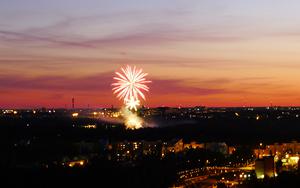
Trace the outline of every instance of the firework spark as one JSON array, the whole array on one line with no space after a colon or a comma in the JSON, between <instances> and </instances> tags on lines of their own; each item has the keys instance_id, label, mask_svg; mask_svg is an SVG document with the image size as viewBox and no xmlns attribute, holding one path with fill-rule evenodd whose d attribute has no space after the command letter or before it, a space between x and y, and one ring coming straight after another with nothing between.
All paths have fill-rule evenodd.
<instances>
[{"instance_id":1,"label":"firework spark","mask_svg":"<svg viewBox=\"0 0 300 188\"><path fill-rule=\"evenodd\" d=\"M122 68L121 69L123 74L116 72L117 76L113 78L118 82L111 84L114 86L113 90L116 95L117 92L117 96L119 99L130 100L131 96L135 99L139 99L139 96L143 98L145 101L145 96L142 91L149 91L149 87L145 84L152 82L145 79L145 76L147 76L147 73L142 73L142 69L138 69L134 66L133 68L127 65L126 69Z\"/></svg>"},{"instance_id":2,"label":"firework spark","mask_svg":"<svg viewBox=\"0 0 300 188\"><path fill-rule=\"evenodd\" d=\"M125 68L121 68L121 74L120 72L116 72L116 77L113 79L117 81L116 82L112 84L113 88L114 94L117 94L117 97L121 100L123 100L126 105L129 109L135 109L136 111L136 107L140 104L139 98L141 97L144 101L145 100L145 96L143 92L145 91L149 91L149 87L145 84L152 82L147 80L146 79L147 73L144 73L142 69L137 69L134 65L133 69L130 65Z\"/></svg>"},{"instance_id":3,"label":"firework spark","mask_svg":"<svg viewBox=\"0 0 300 188\"><path fill-rule=\"evenodd\" d=\"M133 108L136 112L137 110L137 106L141 105L140 104L140 101L138 99L134 99L132 96L129 101L125 101L126 107L127 108L130 110L133 110Z\"/></svg>"}]
</instances>

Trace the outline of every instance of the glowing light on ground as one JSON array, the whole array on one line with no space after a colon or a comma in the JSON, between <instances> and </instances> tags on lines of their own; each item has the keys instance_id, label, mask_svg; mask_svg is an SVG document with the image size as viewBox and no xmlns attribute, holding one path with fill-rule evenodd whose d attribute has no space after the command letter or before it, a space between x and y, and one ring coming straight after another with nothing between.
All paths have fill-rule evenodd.
<instances>
[{"instance_id":1,"label":"glowing light on ground","mask_svg":"<svg viewBox=\"0 0 300 188\"><path fill-rule=\"evenodd\" d=\"M72 117L78 117L79 115L79 113L72 113Z\"/></svg>"},{"instance_id":2,"label":"glowing light on ground","mask_svg":"<svg viewBox=\"0 0 300 188\"><path fill-rule=\"evenodd\" d=\"M127 128L132 129L137 129L142 128L142 123L143 123L142 119L135 114L131 114L130 116L126 118L125 124Z\"/></svg>"},{"instance_id":3,"label":"glowing light on ground","mask_svg":"<svg viewBox=\"0 0 300 188\"><path fill-rule=\"evenodd\" d=\"M137 129L142 128L143 123L143 119L141 118L135 113L131 111L127 108L122 108L122 115L124 118L126 128L131 129Z\"/></svg>"}]
</instances>

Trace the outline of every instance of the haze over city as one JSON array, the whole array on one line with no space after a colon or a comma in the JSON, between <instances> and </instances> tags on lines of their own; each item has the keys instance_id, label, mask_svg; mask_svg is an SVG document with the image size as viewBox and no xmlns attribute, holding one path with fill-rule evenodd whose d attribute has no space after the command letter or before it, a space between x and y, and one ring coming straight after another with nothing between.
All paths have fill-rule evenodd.
<instances>
[{"instance_id":1,"label":"haze over city","mask_svg":"<svg viewBox=\"0 0 300 188\"><path fill-rule=\"evenodd\" d=\"M147 72L152 83L144 105L152 107L161 106L255 106L300 106L299 50L300 30L299 10L300 2L295 0L288 1L276 0L227 1L195 0L183 1L175 0L157 1L144 1L132 0L128 1L70 0L63 1L59 0L44 1L30 0L23 1L11 0L1 0L0 5L0 104L1 108L64 107L71 108L71 98L76 98L76 107L98 107L121 106L122 102L113 97L111 87L113 73L124 65L135 65Z\"/></svg>"}]
</instances>

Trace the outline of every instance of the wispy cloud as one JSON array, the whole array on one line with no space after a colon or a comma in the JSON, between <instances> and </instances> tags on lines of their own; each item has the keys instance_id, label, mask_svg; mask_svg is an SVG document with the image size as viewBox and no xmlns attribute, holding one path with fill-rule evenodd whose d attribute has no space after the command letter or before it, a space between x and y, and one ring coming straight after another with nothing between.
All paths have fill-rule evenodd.
<instances>
[{"instance_id":1,"label":"wispy cloud","mask_svg":"<svg viewBox=\"0 0 300 188\"><path fill-rule=\"evenodd\" d=\"M94 46L88 45L89 44L73 41L67 41L59 40L55 37L47 36L41 36L19 32L9 31L4 30L0 30L0 37L1 37L3 41L13 42L22 44L24 42L28 45L30 46L31 45L43 42L47 44L53 44L65 46L82 47L87 48L91 48Z\"/></svg>"},{"instance_id":2,"label":"wispy cloud","mask_svg":"<svg viewBox=\"0 0 300 188\"><path fill-rule=\"evenodd\" d=\"M50 91L52 90L71 91L84 91L82 92L89 91L105 91L110 90L110 84L112 81L112 76L111 78L112 73L104 73L102 74L77 78L72 78L64 76L45 76L33 77L33 78L15 75L9 75L11 76L3 75L0 76L0 88L4 90L14 89L27 90L46 90Z\"/></svg>"},{"instance_id":3,"label":"wispy cloud","mask_svg":"<svg viewBox=\"0 0 300 188\"><path fill-rule=\"evenodd\" d=\"M149 13L140 11L132 11L126 12L71 18L64 18L60 21L45 26L28 28L21 31L17 31L6 29L0 29L0 36L3 41L13 42L22 44L24 42L29 46L44 42L44 45L54 45L85 48L93 48L121 46L138 46L158 45L168 43L175 43L188 41L193 42L233 42L243 40L246 38L241 35L233 34L220 31L220 28L211 28L211 26L181 26L176 22L169 21L170 19L159 21L159 19L174 16L174 18L184 18L184 15L189 14L189 11L179 10L165 10L163 11L158 11L155 15L153 12ZM120 27L117 31L108 24L110 21L115 22L115 25L119 23ZM95 24L100 26L87 31L81 26L90 26ZM110 34L102 35L101 25L105 25L102 28L107 31L110 27ZM142 17L146 21L139 23L132 22L138 17ZM73 32L75 31L81 31L81 33L85 33L88 35L79 35L80 32ZM94 35L88 36L92 33L99 33L99 35Z\"/></svg>"},{"instance_id":4,"label":"wispy cloud","mask_svg":"<svg viewBox=\"0 0 300 188\"><path fill-rule=\"evenodd\" d=\"M56 36L31 34L4 30L0 30L0 36L3 41L18 43L24 45L24 41L28 46L39 45L39 46L46 45L55 45L71 47L90 48L95 48L121 46L142 46L157 45L162 44L184 42L188 41L207 42L232 42L242 40L242 38L237 36L229 36L200 33L191 33L183 31L177 30L171 30L157 29L149 28L153 31L132 31L132 33L124 33L115 35L107 36L103 38L83 39L85 38L65 37L69 40L62 40L59 38L65 38L62 36ZM167 25L162 27L170 27Z\"/></svg>"},{"instance_id":5,"label":"wispy cloud","mask_svg":"<svg viewBox=\"0 0 300 188\"><path fill-rule=\"evenodd\" d=\"M0 90L29 90L64 91L68 92L69 91L94 92L111 92L111 84L113 81L112 77L113 73L111 72L96 75L76 78L67 77L63 76L41 76L33 78L15 75L11 76L3 75L0 76ZM187 84L182 80L173 80L152 79L154 83L150 85L151 89L151 93L155 93L156 95L175 94L200 95L209 95L227 93L231 92L224 89L213 88L217 86L212 84L212 87L202 87L191 86Z\"/></svg>"},{"instance_id":6,"label":"wispy cloud","mask_svg":"<svg viewBox=\"0 0 300 188\"><path fill-rule=\"evenodd\" d=\"M217 88L215 84L210 87L202 87L199 85L198 87L189 85L182 80L153 80L153 84L151 86L151 92L157 94L162 94L175 95L179 94L192 95L209 95L220 94L229 93L230 91L223 89Z\"/></svg>"}]
</instances>

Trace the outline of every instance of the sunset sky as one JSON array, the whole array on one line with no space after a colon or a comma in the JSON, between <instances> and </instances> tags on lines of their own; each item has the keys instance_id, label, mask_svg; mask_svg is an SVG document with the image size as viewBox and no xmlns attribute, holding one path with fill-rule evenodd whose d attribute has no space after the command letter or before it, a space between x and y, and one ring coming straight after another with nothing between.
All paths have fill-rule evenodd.
<instances>
[{"instance_id":1,"label":"sunset sky","mask_svg":"<svg viewBox=\"0 0 300 188\"><path fill-rule=\"evenodd\" d=\"M115 71L128 64L137 66L149 73L148 79L152 80L150 92L146 94L147 100L142 102L147 106L194 106L198 105L213 106L246 106L291 105L296 106L300 104L300 0L280 0L162 0L141 1L137 0L0 0L0 108L71 107L71 97L75 98L77 107L104 107L121 104L112 93L111 85Z\"/></svg>"}]
</instances>

